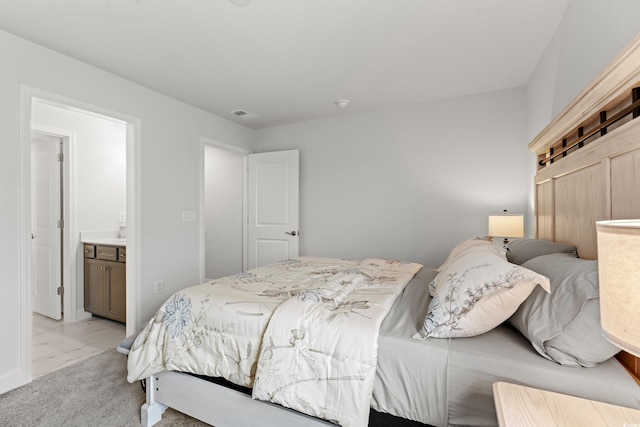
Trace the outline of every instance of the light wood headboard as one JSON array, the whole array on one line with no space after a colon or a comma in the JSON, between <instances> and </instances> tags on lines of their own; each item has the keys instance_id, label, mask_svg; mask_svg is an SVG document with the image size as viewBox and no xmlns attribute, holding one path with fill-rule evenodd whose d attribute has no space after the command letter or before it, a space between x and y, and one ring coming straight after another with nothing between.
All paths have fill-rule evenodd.
<instances>
[{"instance_id":1,"label":"light wood headboard","mask_svg":"<svg viewBox=\"0 0 640 427\"><path fill-rule=\"evenodd\" d=\"M538 170L534 179L535 191L535 210L537 225L537 238L576 244L580 258L597 259L595 220L640 218L640 120L632 120L640 114L640 36L638 36L605 68L589 86L582 91L570 105L529 144L529 148L537 154ZM640 359L621 351L617 357L640 382Z\"/></svg>"}]
</instances>

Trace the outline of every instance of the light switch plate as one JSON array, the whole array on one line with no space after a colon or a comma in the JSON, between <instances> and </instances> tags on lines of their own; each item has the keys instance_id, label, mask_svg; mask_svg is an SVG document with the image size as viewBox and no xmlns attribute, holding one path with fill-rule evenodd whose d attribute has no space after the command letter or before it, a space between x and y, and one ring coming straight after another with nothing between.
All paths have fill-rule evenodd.
<instances>
[{"instance_id":1,"label":"light switch plate","mask_svg":"<svg viewBox=\"0 0 640 427\"><path fill-rule=\"evenodd\" d=\"M162 294L164 291L164 284L162 280L156 280L155 283L155 293L158 294Z\"/></svg>"},{"instance_id":2,"label":"light switch plate","mask_svg":"<svg viewBox=\"0 0 640 427\"><path fill-rule=\"evenodd\" d=\"M194 211L182 211L182 222L186 223L189 222L196 222L196 212Z\"/></svg>"},{"instance_id":3,"label":"light switch plate","mask_svg":"<svg viewBox=\"0 0 640 427\"><path fill-rule=\"evenodd\" d=\"M119 223L125 223L126 221L126 212L119 212L119 214L118 219Z\"/></svg>"}]
</instances>

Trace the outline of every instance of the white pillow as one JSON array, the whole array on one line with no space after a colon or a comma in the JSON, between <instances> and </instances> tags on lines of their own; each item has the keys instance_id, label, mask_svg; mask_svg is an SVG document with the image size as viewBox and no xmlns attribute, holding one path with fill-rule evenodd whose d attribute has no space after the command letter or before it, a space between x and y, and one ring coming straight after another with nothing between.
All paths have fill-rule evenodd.
<instances>
[{"instance_id":1,"label":"white pillow","mask_svg":"<svg viewBox=\"0 0 640 427\"><path fill-rule=\"evenodd\" d=\"M496 245L489 239L478 237L474 238L468 239L458 244L452 249L444 263L435 270L439 272L446 268L448 265L459 257L465 252L470 249L478 249L478 248L500 255L506 259L506 248L502 245Z\"/></svg>"},{"instance_id":2,"label":"white pillow","mask_svg":"<svg viewBox=\"0 0 640 427\"><path fill-rule=\"evenodd\" d=\"M493 329L511 316L538 284L546 291L550 291L549 279L535 272L508 262L501 256L486 250L482 245L476 248L468 248L444 267L433 281L435 291L422 329L412 337L419 339L431 337L465 337L478 335Z\"/></svg>"},{"instance_id":3,"label":"white pillow","mask_svg":"<svg viewBox=\"0 0 640 427\"><path fill-rule=\"evenodd\" d=\"M452 249L444 263L435 270L439 272L445 269L454 261L461 257L469 250L476 251L485 251L497 255L506 260L507 259L506 252L506 248L503 244L498 245L494 244L491 240L479 237L468 239L458 244ZM435 280L429 283L429 294L433 297L435 294Z\"/></svg>"}]
</instances>

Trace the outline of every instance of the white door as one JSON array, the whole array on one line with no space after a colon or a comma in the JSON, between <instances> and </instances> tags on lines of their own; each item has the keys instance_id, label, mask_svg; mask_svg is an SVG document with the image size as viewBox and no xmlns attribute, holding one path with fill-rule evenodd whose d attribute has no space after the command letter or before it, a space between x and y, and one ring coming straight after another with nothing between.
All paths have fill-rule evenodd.
<instances>
[{"instance_id":1,"label":"white door","mask_svg":"<svg viewBox=\"0 0 640 427\"><path fill-rule=\"evenodd\" d=\"M62 287L62 194L61 190L62 170L61 162L62 142L61 138L36 132L32 132L31 148L32 232L32 262L33 300L32 307L34 311L57 320L61 319L62 307L62 298L57 289Z\"/></svg>"},{"instance_id":2,"label":"white door","mask_svg":"<svg viewBox=\"0 0 640 427\"><path fill-rule=\"evenodd\" d=\"M248 155L248 269L292 258L298 256L299 246L299 150L288 150L284 151L253 154Z\"/></svg>"}]
</instances>

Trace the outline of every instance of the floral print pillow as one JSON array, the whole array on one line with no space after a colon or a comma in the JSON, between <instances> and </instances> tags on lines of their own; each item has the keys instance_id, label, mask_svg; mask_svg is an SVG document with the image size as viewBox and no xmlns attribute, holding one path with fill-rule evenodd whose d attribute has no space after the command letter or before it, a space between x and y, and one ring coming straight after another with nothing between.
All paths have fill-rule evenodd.
<instances>
[{"instance_id":1,"label":"floral print pillow","mask_svg":"<svg viewBox=\"0 0 640 427\"><path fill-rule=\"evenodd\" d=\"M445 261L437 270L439 272L447 268L451 263L464 256L469 251L485 251L497 255L506 260L507 258L506 252L507 250L504 245L496 245L491 240L477 237L476 238L468 239L460 243L453 248ZM436 286L435 280L429 284L429 293L432 298L435 294Z\"/></svg>"},{"instance_id":2,"label":"floral print pillow","mask_svg":"<svg viewBox=\"0 0 640 427\"><path fill-rule=\"evenodd\" d=\"M482 247L467 249L443 268L433 281L434 292L423 327L412 338L425 339L429 337L467 337L482 334L496 327L511 316L538 284L549 293L550 289L549 279L535 272L508 262L502 255L491 252Z\"/></svg>"},{"instance_id":3,"label":"floral print pillow","mask_svg":"<svg viewBox=\"0 0 640 427\"><path fill-rule=\"evenodd\" d=\"M506 260L506 248L502 245L497 245L489 238L475 237L477 238L471 238L461 242L452 249L445 261L437 270L439 272L446 268L450 263L454 261L469 250L485 250L501 256Z\"/></svg>"}]
</instances>

